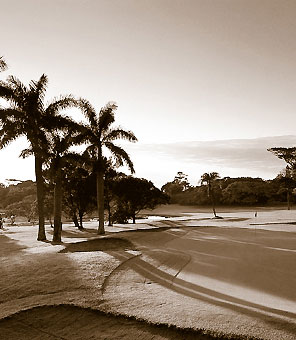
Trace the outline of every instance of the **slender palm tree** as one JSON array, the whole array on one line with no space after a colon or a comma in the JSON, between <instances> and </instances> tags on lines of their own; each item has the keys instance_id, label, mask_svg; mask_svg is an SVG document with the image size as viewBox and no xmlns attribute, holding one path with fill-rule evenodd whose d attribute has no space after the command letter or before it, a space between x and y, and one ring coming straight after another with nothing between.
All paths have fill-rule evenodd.
<instances>
[{"instance_id":1,"label":"slender palm tree","mask_svg":"<svg viewBox=\"0 0 296 340\"><path fill-rule=\"evenodd\" d=\"M61 241L62 221L61 223L62 211L63 188L62 184L63 174L63 170L70 164L77 163L81 157L79 154L70 150L72 146L81 144L83 136L79 130L80 126L73 121L68 120L67 128L66 126L63 131L54 131L50 133L48 138L49 142L49 147L47 153L46 162L50 169L50 173L54 184L54 225L53 242L59 243Z\"/></svg>"},{"instance_id":2,"label":"slender palm tree","mask_svg":"<svg viewBox=\"0 0 296 340\"><path fill-rule=\"evenodd\" d=\"M37 240L46 240L44 221L44 181L42 172L42 168L46 157L46 152L48 145L47 132L51 130L55 130L65 125L65 119L59 115L59 111L77 104L72 96L62 97L56 99L48 105L44 104L45 95L48 83L48 77L43 74L38 81L31 81L29 86L25 86L21 81L12 76L8 77L6 82L0 82L0 96L6 100L8 105L0 108L0 148L3 148L21 136L25 136L29 142L31 150L35 158L35 170L37 189L37 200L39 220L39 227Z\"/></svg>"},{"instance_id":3,"label":"slender palm tree","mask_svg":"<svg viewBox=\"0 0 296 340\"><path fill-rule=\"evenodd\" d=\"M207 186L208 191L208 195L210 198L211 199L214 216L217 217L216 213L215 204L215 197L213 187L214 182L221 177L219 175L217 172L212 172L210 173L204 173L201 177L201 184L206 184Z\"/></svg>"},{"instance_id":4,"label":"slender palm tree","mask_svg":"<svg viewBox=\"0 0 296 340\"><path fill-rule=\"evenodd\" d=\"M106 165L106 158L103 154L103 149L108 149L118 166L126 164L132 173L134 173L134 166L129 156L124 149L114 144L114 141L118 139L124 139L133 142L138 141L133 132L124 130L119 127L111 127L115 120L114 114L117 108L117 105L113 103L109 103L104 107L100 111L98 114L88 101L82 99L80 102L81 108L87 119L88 123L84 124L82 132L87 147L84 153L89 155L93 164L93 169L96 174L97 202L99 221L98 234L105 234L104 223L104 176Z\"/></svg>"}]
</instances>

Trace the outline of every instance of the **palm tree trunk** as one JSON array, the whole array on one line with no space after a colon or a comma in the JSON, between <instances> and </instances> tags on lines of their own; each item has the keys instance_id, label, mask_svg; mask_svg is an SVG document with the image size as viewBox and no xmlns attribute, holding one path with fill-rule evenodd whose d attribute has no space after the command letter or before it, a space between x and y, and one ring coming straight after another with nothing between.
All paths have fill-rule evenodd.
<instances>
[{"instance_id":1,"label":"palm tree trunk","mask_svg":"<svg viewBox=\"0 0 296 340\"><path fill-rule=\"evenodd\" d=\"M56 175L56 181L54 189L54 225L53 242L61 243L61 234L62 226L61 222L62 206L62 178L61 169L58 169Z\"/></svg>"},{"instance_id":2,"label":"palm tree trunk","mask_svg":"<svg viewBox=\"0 0 296 340\"><path fill-rule=\"evenodd\" d=\"M212 207L214 215L214 217L217 217L215 207L215 200L212 190L210 194L210 195L212 203Z\"/></svg>"},{"instance_id":3,"label":"palm tree trunk","mask_svg":"<svg viewBox=\"0 0 296 340\"><path fill-rule=\"evenodd\" d=\"M96 177L97 187L97 203L98 209L99 221L98 234L105 234L104 223L104 172L100 170L97 173L97 179Z\"/></svg>"},{"instance_id":4,"label":"palm tree trunk","mask_svg":"<svg viewBox=\"0 0 296 340\"><path fill-rule=\"evenodd\" d=\"M37 238L38 241L45 241L46 239L45 229L44 218L44 186L42 172L42 160L37 156L35 156L35 172L37 188L37 202L39 221L38 237Z\"/></svg>"}]
</instances>

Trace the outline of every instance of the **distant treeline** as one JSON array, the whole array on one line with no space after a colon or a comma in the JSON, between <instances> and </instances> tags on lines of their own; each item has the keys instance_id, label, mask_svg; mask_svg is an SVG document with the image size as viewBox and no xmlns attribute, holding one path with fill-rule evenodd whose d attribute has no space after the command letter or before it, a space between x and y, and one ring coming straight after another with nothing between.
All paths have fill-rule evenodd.
<instances>
[{"instance_id":1,"label":"distant treeline","mask_svg":"<svg viewBox=\"0 0 296 340\"><path fill-rule=\"evenodd\" d=\"M111 226L113 222L122 223L126 223L131 219L135 224L135 219L138 212L143 209L152 209L159 204L167 204L170 197L154 186L152 182L145 179L125 175L110 168L105 175L104 187L105 195L105 218ZM72 220L79 229L83 229L83 217L97 217L96 190L96 179L95 174L86 171L82 169L76 168L68 171L64 173L63 182L63 199L62 206L63 218ZM37 190L35 182L29 180L6 186L0 183L0 212L7 217L13 215L25 217L31 222L36 221L38 217L37 198ZM54 207L52 198L54 194L54 189L51 182L47 179L45 188L44 207L45 218L52 224L54 213Z\"/></svg>"},{"instance_id":2,"label":"distant treeline","mask_svg":"<svg viewBox=\"0 0 296 340\"><path fill-rule=\"evenodd\" d=\"M16 185L12 185L6 186L0 183L0 212L4 213L8 216L14 215L30 217L36 209L36 184L32 181L28 180L20 183Z\"/></svg>"},{"instance_id":3,"label":"distant treeline","mask_svg":"<svg viewBox=\"0 0 296 340\"><path fill-rule=\"evenodd\" d=\"M294 189L296 186L296 181L281 174L272 180L264 180L260 178L245 177L233 178L227 177L215 179L212 183L212 189L215 199L215 203L219 205L240 205L244 206L261 205L272 205L283 204L287 202L292 203L296 203L296 198L294 194ZM196 186L190 186L185 174L179 172L173 181L167 183L162 187L162 191L169 195L170 199L170 203L175 203L185 205L211 205L212 201L208 186L204 183Z\"/></svg>"}]
</instances>

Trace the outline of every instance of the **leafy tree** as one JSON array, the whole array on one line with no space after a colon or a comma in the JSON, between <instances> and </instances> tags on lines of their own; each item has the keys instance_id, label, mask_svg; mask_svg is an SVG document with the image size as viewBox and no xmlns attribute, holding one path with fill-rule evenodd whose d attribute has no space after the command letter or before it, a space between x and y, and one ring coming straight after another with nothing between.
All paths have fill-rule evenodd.
<instances>
[{"instance_id":1,"label":"leafy tree","mask_svg":"<svg viewBox=\"0 0 296 340\"><path fill-rule=\"evenodd\" d=\"M260 179L252 179L254 178L242 179L239 178L235 181L229 181L229 183L222 191L223 202L226 204L245 205L254 205L259 204L261 205L266 203L271 195L269 192L268 184L264 180Z\"/></svg>"},{"instance_id":2,"label":"leafy tree","mask_svg":"<svg viewBox=\"0 0 296 340\"><path fill-rule=\"evenodd\" d=\"M208 195L211 200L212 204L213 212L215 217L217 217L215 207L215 198L214 185L216 180L220 178L219 174L216 172L213 172L209 173L204 173L201 177L201 184L205 184L207 186L208 190Z\"/></svg>"},{"instance_id":3,"label":"leafy tree","mask_svg":"<svg viewBox=\"0 0 296 340\"><path fill-rule=\"evenodd\" d=\"M270 152L271 152L275 155L280 159L282 159L289 165L291 170L296 170L296 147L288 147L290 148L282 147L276 147L272 148L266 150Z\"/></svg>"},{"instance_id":4,"label":"leafy tree","mask_svg":"<svg viewBox=\"0 0 296 340\"><path fill-rule=\"evenodd\" d=\"M277 176L278 181L280 182L282 190L286 191L287 209L290 210L291 196L293 190L296 186L296 182L293 175L294 175L293 170L292 172L291 166L287 165L285 169Z\"/></svg>"},{"instance_id":5,"label":"leafy tree","mask_svg":"<svg viewBox=\"0 0 296 340\"><path fill-rule=\"evenodd\" d=\"M35 171L37 187L37 198L39 221L39 227L37 240L46 240L44 221L44 181L42 172L42 168L45 160L45 152L48 146L47 131L51 131L66 125L67 119L59 116L60 110L76 105L76 101L70 96L56 99L47 106L44 103L45 95L48 83L48 77L43 74L38 81L31 81L29 86L25 86L21 81L12 76L8 77L7 82L0 82L0 97L6 99L9 107L0 108L0 148L3 148L19 137L26 136L30 144L30 149L34 155L35 159ZM28 155L27 149L21 156Z\"/></svg>"},{"instance_id":6,"label":"leafy tree","mask_svg":"<svg viewBox=\"0 0 296 340\"><path fill-rule=\"evenodd\" d=\"M88 123L84 125L84 129L82 131L85 143L88 145L86 149L85 154L89 155L93 163L93 170L96 174L97 202L99 221L98 234L105 234L104 223L104 177L106 165L106 159L103 154L103 148L107 148L115 160L117 165L121 167L125 162L133 174L134 170L133 164L129 156L124 149L114 144L114 141L118 139L124 139L133 142L137 141L137 139L131 131L126 131L119 127L114 128L112 125L115 120L114 114L118 106L113 103L109 103L101 109L98 115L95 110L87 100L81 100L81 108L85 115L88 121Z\"/></svg>"},{"instance_id":7,"label":"leafy tree","mask_svg":"<svg viewBox=\"0 0 296 340\"><path fill-rule=\"evenodd\" d=\"M182 189L182 191L189 189L190 185L188 179L188 175L184 174L184 173L179 171L175 177L173 183L178 184Z\"/></svg>"},{"instance_id":8,"label":"leafy tree","mask_svg":"<svg viewBox=\"0 0 296 340\"><path fill-rule=\"evenodd\" d=\"M141 210L146 209L151 209L155 208L159 204L167 204L169 199L168 196L155 187L152 182L142 178L137 178L130 176L121 176L116 182L113 189L115 194L117 197L117 209L114 215L114 219L121 223L126 223L129 218L133 219L134 224L137 213Z\"/></svg>"},{"instance_id":9,"label":"leafy tree","mask_svg":"<svg viewBox=\"0 0 296 340\"><path fill-rule=\"evenodd\" d=\"M177 174L172 182L169 182L162 186L161 190L168 195L171 199L171 203L176 203L178 194L182 194L182 193L190 188L190 186L188 180L188 175L187 175L182 172L177 172Z\"/></svg>"},{"instance_id":10,"label":"leafy tree","mask_svg":"<svg viewBox=\"0 0 296 340\"><path fill-rule=\"evenodd\" d=\"M275 147L267 150L267 151L271 152L275 155L280 159L283 159L287 164L287 166L285 172L280 176L280 180L284 187L285 187L287 194L287 203L288 211L290 208L290 196L292 189L293 186L295 186L294 180L296 176L295 177L296 169L296 147L288 147L290 148L282 147Z\"/></svg>"},{"instance_id":11,"label":"leafy tree","mask_svg":"<svg viewBox=\"0 0 296 340\"><path fill-rule=\"evenodd\" d=\"M83 229L82 219L85 214L91 212L95 210L96 204L96 180L95 175L84 168L80 165L76 163L72 163L65 168L63 172L64 176L63 181L64 192L63 199L64 205L64 209L68 216L71 217L76 227L81 230ZM77 214L80 217L78 222Z\"/></svg>"}]
</instances>

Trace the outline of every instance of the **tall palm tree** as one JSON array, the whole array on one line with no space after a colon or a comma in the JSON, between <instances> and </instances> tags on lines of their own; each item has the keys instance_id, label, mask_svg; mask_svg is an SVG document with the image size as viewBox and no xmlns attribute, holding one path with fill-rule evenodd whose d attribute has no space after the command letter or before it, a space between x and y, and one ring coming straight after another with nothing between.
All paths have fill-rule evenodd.
<instances>
[{"instance_id":1,"label":"tall palm tree","mask_svg":"<svg viewBox=\"0 0 296 340\"><path fill-rule=\"evenodd\" d=\"M81 144L82 139L83 137L79 130L79 125L69 119L67 125L64 129L64 131L52 131L49 135L49 147L47 153L47 163L49 166L51 175L54 185L54 225L53 242L61 243L61 237L62 225L61 221L62 211L62 206L63 190L62 186L63 170L69 164L77 163L81 157L79 154L70 150L72 146Z\"/></svg>"},{"instance_id":2,"label":"tall palm tree","mask_svg":"<svg viewBox=\"0 0 296 340\"><path fill-rule=\"evenodd\" d=\"M84 137L84 140L87 145L85 152L87 154L91 157L93 164L93 169L96 174L97 198L97 202L99 221L98 234L105 234L104 223L104 176L106 164L106 159L103 154L103 150L104 148L108 149L118 166L126 164L132 173L134 173L134 169L133 164L129 156L124 149L114 144L114 141L118 139L124 139L133 142L138 141L133 132L124 130L119 127L111 127L115 120L114 115L118 105L110 102L97 113L88 101L82 99L80 102L81 108L88 121L83 127L82 133Z\"/></svg>"},{"instance_id":3,"label":"tall palm tree","mask_svg":"<svg viewBox=\"0 0 296 340\"><path fill-rule=\"evenodd\" d=\"M220 178L219 174L216 172L213 172L209 173L204 173L201 177L201 184L206 184L208 189L208 195L210 198L211 199L214 216L217 217L216 213L215 204L215 197L213 187L213 185L216 180Z\"/></svg>"},{"instance_id":4,"label":"tall palm tree","mask_svg":"<svg viewBox=\"0 0 296 340\"><path fill-rule=\"evenodd\" d=\"M57 129L65 124L64 118L59 115L60 110L76 105L73 97L69 96L56 99L47 106L44 103L45 95L48 83L48 77L43 74L38 81L31 81L27 87L19 80L12 76L8 77L7 82L0 82L0 98L5 98L9 106L0 108L0 148L5 147L13 141L22 136L26 136L35 159L35 170L37 189L37 200L39 220L39 227L37 240L46 240L44 221L44 181L42 172L42 168L45 160L48 143L47 136L47 131Z\"/></svg>"}]
</instances>

